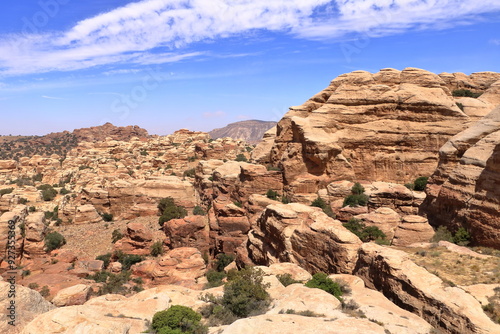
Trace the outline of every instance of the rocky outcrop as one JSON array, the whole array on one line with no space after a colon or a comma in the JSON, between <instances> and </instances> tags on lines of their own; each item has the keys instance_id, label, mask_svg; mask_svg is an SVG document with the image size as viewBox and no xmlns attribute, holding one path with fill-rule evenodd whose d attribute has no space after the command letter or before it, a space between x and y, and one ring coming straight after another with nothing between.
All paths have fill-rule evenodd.
<instances>
[{"instance_id":1,"label":"rocky outcrop","mask_svg":"<svg viewBox=\"0 0 500 334\"><path fill-rule=\"evenodd\" d=\"M0 316L2 320L0 323L0 332L4 333L15 334L20 333L24 326L39 315L48 312L56 307L47 301L36 291L20 285L15 285L11 289L11 284L7 282L0 282ZM15 309L12 317L8 317L11 315L9 307L11 307L11 301L15 301ZM15 291L15 298L9 298L10 290ZM8 324L12 320L15 326Z\"/></svg>"},{"instance_id":2,"label":"rocky outcrop","mask_svg":"<svg viewBox=\"0 0 500 334\"><path fill-rule=\"evenodd\" d=\"M181 247L172 250L157 259L146 260L132 266L131 270L134 275L144 278L147 284L151 285L172 284L176 284L190 287L201 288L197 283L197 279L205 275L206 269L206 265L199 250L195 248L185 247Z\"/></svg>"},{"instance_id":3,"label":"rocky outcrop","mask_svg":"<svg viewBox=\"0 0 500 334\"><path fill-rule=\"evenodd\" d=\"M268 265L279 262L289 262L294 263L311 272L348 273L352 272L357 256L357 251L361 244L360 239L343 227L341 222L330 218L319 209L299 204L293 203L288 205L282 204L269 205L257 222L257 226L249 233L248 246L248 257L257 264Z\"/></svg>"},{"instance_id":4,"label":"rocky outcrop","mask_svg":"<svg viewBox=\"0 0 500 334\"><path fill-rule=\"evenodd\" d=\"M283 168L287 190L293 194L315 192L335 180L364 180L403 183L408 182L422 175L430 175L437 166L438 150L449 138L462 130L472 121L478 117L477 112L469 115L458 108L446 82L437 75L420 69L408 68L402 71L386 69L374 74L363 71L357 71L339 76L324 90L299 107L292 107L278 124L276 136L269 160L274 165ZM485 90L494 80L481 80Z\"/></svg>"},{"instance_id":5,"label":"rocky outcrop","mask_svg":"<svg viewBox=\"0 0 500 334\"><path fill-rule=\"evenodd\" d=\"M140 223L132 222L127 224L127 227L125 233L122 238L115 243L114 248L116 250L118 250L128 254L145 255L149 255L151 251L150 248L153 243L153 237L154 239L153 231L144 224Z\"/></svg>"},{"instance_id":6,"label":"rocky outcrop","mask_svg":"<svg viewBox=\"0 0 500 334\"><path fill-rule=\"evenodd\" d=\"M182 219L173 219L164 223L163 227L167 239L166 243L172 248L185 247L191 247L196 248L203 253L208 253L210 246L209 229L208 218L204 216L188 216Z\"/></svg>"},{"instance_id":7,"label":"rocky outcrop","mask_svg":"<svg viewBox=\"0 0 500 334\"><path fill-rule=\"evenodd\" d=\"M79 284L63 289L59 291L52 300L52 303L56 306L60 307L64 306L81 305L85 303L88 299L91 291L90 286L83 284Z\"/></svg>"},{"instance_id":8,"label":"rocky outcrop","mask_svg":"<svg viewBox=\"0 0 500 334\"><path fill-rule=\"evenodd\" d=\"M463 226L471 235L474 243L491 247L500 248L500 189L500 171L499 167L500 163L500 106L485 117L467 129L455 136L441 148L439 166L429 181L426 192L428 196L421 208L421 212L427 214L430 224L436 226L443 225L454 231Z\"/></svg>"},{"instance_id":9,"label":"rocky outcrop","mask_svg":"<svg viewBox=\"0 0 500 334\"><path fill-rule=\"evenodd\" d=\"M428 323L449 333L459 334L476 333L495 333L500 331L500 325L494 324L482 310L478 301L459 287L446 287L441 279L413 263L404 252L386 248L370 242L362 245L356 267L355 274L363 279L367 287L381 291L384 295L397 305L425 319Z\"/></svg>"}]
</instances>

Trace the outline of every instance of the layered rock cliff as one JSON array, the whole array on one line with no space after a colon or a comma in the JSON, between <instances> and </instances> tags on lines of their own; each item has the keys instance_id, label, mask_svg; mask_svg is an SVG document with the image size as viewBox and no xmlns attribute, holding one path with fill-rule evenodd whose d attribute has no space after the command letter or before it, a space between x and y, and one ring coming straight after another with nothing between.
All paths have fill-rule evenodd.
<instances>
[{"instance_id":1,"label":"layered rock cliff","mask_svg":"<svg viewBox=\"0 0 500 334\"><path fill-rule=\"evenodd\" d=\"M469 77L457 74L444 74L440 76L420 69L408 68L403 71L384 69L374 74L363 71L357 71L339 76L325 89L300 106L292 108L279 122L269 156L258 145L254 157L257 161L270 163L283 169L288 191L293 193L314 192L334 180L362 180L404 183L422 175L431 175L438 164L438 149L451 137L466 128L468 124L489 112L498 103L496 95L489 91L499 89L493 83L499 79L497 73L486 72ZM476 92L485 92L479 99L462 98L468 100L459 107L450 89L472 86ZM268 138L261 145L270 147ZM304 182L308 184L306 192L303 188Z\"/></svg>"},{"instance_id":2,"label":"layered rock cliff","mask_svg":"<svg viewBox=\"0 0 500 334\"><path fill-rule=\"evenodd\" d=\"M439 165L429 182L427 189L427 197L421 209L422 213L427 214L430 223L435 226L444 225L454 232L462 226L471 233L473 240L476 244L498 248L500 247L500 117L500 107L496 107L492 112L469 128L456 135L441 148Z\"/></svg>"}]
</instances>

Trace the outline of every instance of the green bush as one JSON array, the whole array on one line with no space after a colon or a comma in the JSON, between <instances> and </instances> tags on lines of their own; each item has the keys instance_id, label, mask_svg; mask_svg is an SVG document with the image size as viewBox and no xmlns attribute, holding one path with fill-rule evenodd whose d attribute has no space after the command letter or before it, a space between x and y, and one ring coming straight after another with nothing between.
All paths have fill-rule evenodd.
<instances>
[{"instance_id":1,"label":"green bush","mask_svg":"<svg viewBox=\"0 0 500 334\"><path fill-rule=\"evenodd\" d=\"M424 191L428 181L428 177L418 177L414 182L414 189L417 191Z\"/></svg>"},{"instance_id":2,"label":"green bush","mask_svg":"<svg viewBox=\"0 0 500 334\"><path fill-rule=\"evenodd\" d=\"M287 273L285 274L279 274L276 276L283 286L287 287L286 286L297 283L301 283L302 282L293 279L291 275L292 274Z\"/></svg>"},{"instance_id":3,"label":"green bush","mask_svg":"<svg viewBox=\"0 0 500 334\"><path fill-rule=\"evenodd\" d=\"M19 198L18 202L19 204L23 204L24 205L28 203L28 199L24 198Z\"/></svg>"},{"instance_id":4,"label":"green bush","mask_svg":"<svg viewBox=\"0 0 500 334\"><path fill-rule=\"evenodd\" d=\"M275 191L271 189L269 189L266 194L267 198L274 200L277 200L279 195L278 192Z\"/></svg>"},{"instance_id":5,"label":"green bush","mask_svg":"<svg viewBox=\"0 0 500 334\"><path fill-rule=\"evenodd\" d=\"M216 270L211 269L207 271L206 276L208 283L206 286L206 288L218 287L224 284L222 280L227 276L225 272L223 271L220 272Z\"/></svg>"},{"instance_id":6,"label":"green bush","mask_svg":"<svg viewBox=\"0 0 500 334\"><path fill-rule=\"evenodd\" d=\"M467 246L470 242L471 237L469 233L465 228L461 227L457 230L457 232L453 235L453 239L452 239L454 243L463 246Z\"/></svg>"},{"instance_id":7,"label":"green bush","mask_svg":"<svg viewBox=\"0 0 500 334\"><path fill-rule=\"evenodd\" d=\"M359 183L355 183L351 189L351 195L347 196L344 200L343 206L352 206L350 207L359 206L364 206L368 204L368 200L369 200L368 196L364 194L364 187Z\"/></svg>"},{"instance_id":8,"label":"green bush","mask_svg":"<svg viewBox=\"0 0 500 334\"><path fill-rule=\"evenodd\" d=\"M453 236L446 226L439 226L431 240L431 242L438 242L443 240L444 241L453 242Z\"/></svg>"},{"instance_id":9,"label":"green bush","mask_svg":"<svg viewBox=\"0 0 500 334\"><path fill-rule=\"evenodd\" d=\"M206 213L203 209L203 208L199 206L195 206L193 209L193 215L197 215L204 216L206 215Z\"/></svg>"},{"instance_id":10,"label":"green bush","mask_svg":"<svg viewBox=\"0 0 500 334\"><path fill-rule=\"evenodd\" d=\"M69 191L71 190L69 190L64 187L62 188L61 188L59 192L61 195L65 195L71 192Z\"/></svg>"},{"instance_id":11,"label":"green bush","mask_svg":"<svg viewBox=\"0 0 500 334\"><path fill-rule=\"evenodd\" d=\"M457 107L462 111L464 111L464 105L462 103L458 102L456 102Z\"/></svg>"},{"instance_id":12,"label":"green bush","mask_svg":"<svg viewBox=\"0 0 500 334\"><path fill-rule=\"evenodd\" d=\"M121 232L120 230L116 229L114 231L113 229L112 236L112 243L116 243L116 242L124 237L124 236Z\"/></svg>"},{"instance_id":13,"label":"green bush","mask_svg":"<svg viewBox=\"0 0 500 334\"><path fill-rule=\"evenodd\" d=\"M194 178L195 176L195 169L193 168L191 169L187 169L189 170L184 171L184 177L189 177Z\"/></svg>"},{"instance_id":14,"label":"green bush","mask_svg":"<svg viewBox=\"0 0 500 334\"><path fill-rule=\"evenodd\" d=\"M118 274L109 273L103 274L102 273L103 277L107 275L108 276L104 284L99 290L98 295L110 294L125 294L131 291L123 285L128 282L130 278L130 271L122 271L122 272Z\"/></svg>"},{"instance_id":15,"label":"green bush","mask_svg":"<svg viewBox=\"0 0 500 334\"><path fill-rule=\"evenodd\" d=\"M241 202L235 201L234 200L233 204L238 207L241 208L243 207L241 206L243 206Z\"/></svg>"},{"instance_id":16,"label":"green bush","mask_svg":"<svg viewBox=\"0 0 500 334\"><path fill-rule=\"evenodd\" d=\"M320 197L318 196L311 204L311 206L321 208L324 213L329 216L329 217L334 218L336 217L334 213L329 204Z\"/></svg>"},{"instance_id":17,"label":"green bush","mask_svg":"<svg viewBox=\"0 0 500 334\"><path fill-rule=\"evenodd\" d=\"M48 234L47 234L45 238L45 249L49 252L53 250L57 249L63 246L66 242L65 238L60 233L56 232L52 232Z\"/></svg>"},{"instance_id":18,"label":"green bush","mask_svg":"<svg viewBox=\"0 0 500 334\"><path fill-rule=\"evenodd\" d=\"M112 255L111 253L107 253L107 254L100 255L96 257L96 260L100 260L104 262L103 266L106 268L109 266L111 259Z\"/></svg>"},{"instance_id":19,"label":"green bush","mask_svg":"<svg viewBox=\"0 0 500 334\"><path fill-rule=\"evenodd\" d=\"M477 98L483 94L481 93L476 93L471 91L467 89L458 89L452 91L452 95L455 97L468 97Z\"/></svg>"},{"instance_id":20,"label":"green bush","mask_svg":"<svg viewBox=\"0 0 500 334\"><path fill-rule=\"evenodd\" d=\"M151 245L150 254L154 257L156 257L163 254L164 253L162 241L157 241Z\"/></svg>"},{"instance_id":21,"label":"green bush","mask_svg":"<svg viewBox=\"0 0 500 334\"><path fill-rule=\"evenodd\" d=\"M404 186L410 190L414 190L415 188L415 187L414 183L406 183Z\"/></svg>"},{"instance_id":22,"label":"green bush","mask_svg":"<svg viewBox=\"0 0 500 334\"><path fill-rule=\"evenodd\" d=\"M158 206L159 211L160 209L161 215L159 221L160 226L163 226L164 222L170 221L172 219L178 219L183 218L187 215L187 211L182 207L176 205L172 197L168 197L161 200Z\"/></svg>"},{"instance_id":23,"label":"green bush","mask_svg":"<svg viewBox=\"0 0 500 334\"><path fill-rule=\"evenodd\" d=\"M111 273L110 273L106 271L99 271L92 275L87 276L87 279L92 280L93 280L98 283L105 283L108 279Z\"/></svg>"},{"instance_id":24,"label":"green bush","mask_svg":"<svg viewBox=\"0 0 500 334\"><path fill-rule=\"evenodd\" d=\"M36 211L36 207L34 206L30 206L28 210L30 213L35 212Z\"/></svg>"},{"instance_id":25,"label":"green bush","mask_svg":"<svg viewBox=\"0 0 500 334\"><path fill-rule=\"evenodd\" d=\"M385 240L386 236L378 227L374 226L367 226L360 220L355 218L351 218L347 223L343 223L343 226L356 235L364 242L375 240ZM384 241L380 241L380 243L384 244Z\"/></svg>"},{"instance_id":26,"label":"green bush","mask_svg":"<svg viewBox=\"0 0 500 334\"><path fill-rule=\"evenodd\" d=\"M142 261L143 261L143 257L135 254L126 254L121 251L115 251L112 257L122 264L122 270L124 271L128 271L132 265L133 265Z\"/></svg>"},{"instance_id":27,"label":"green bush","mask_svg":"<svg viewBox=\"0 0 500 334\"><path fill-rule=\"evenodd\" d=\"M32 178L33 181L41 182L43 178L43 174L39 173L35 175Z\"/></svg>"},{"instance_id":28,"label":"green bush","mask_svg":"<svg viewBox=\"0 0 500 334\"><path fill-rule=\"evenodd\" d=\"M248 161L245 155L241 153L237 155L235 159L235 161L242 162L246 162Z\"/></svg>"},{"instance_id":29,"label":"green bush","mask_svg":"<svg viewBox=\"0 0 500 334\"><path fill-rule=\"evenodd\" d=\"M38 187L37 188L39 191L40 189L42 193L42 197L44 201L51 201L57 196L57 192L51 185L45 184Z\"/></svg>"},{"instance_id":30,"label":"green bush","mask_svg":"<svg viewBox=\"0 0 500 334\"><path fill-rule=\"evenodd\" d=\"M48 286L46 285L44 286L43 286L40 292L40 295L44 297L48 297L50 294L50 290Z\"/></svg>"},{"instance_id":31,"label":"green bush","mask_svg":"<svg viewBox=\"0 0 500 334\"><path fill-rule=\"evenodd\" d=\"M109 213L102 213L101 216L105 222L109 222L113 221L113 214Z\"/></svg>"},{"instance_id":32,"label":"green bush","mask_svg":"<svg viewBox=\"0 0 500 334\"><path fill-rule=\"evenodd\" d=\"M0 196L12 193L14 189L12 188L3 188L5 189L0 189Z\"/></svg>"},{"instance_id":33,"label":"green bush","mask_svg":"<svg viewBox=\"0 0 500 334\"><path fill-rule=\"evenodd\" d=\"M169 309L155 313L151 323L152 328L159 334L167 333L170 334L179 333L200 334L207 333L208 329L200 323L201 315L188 307L179 305L172 305Z\"/></svg>"},{"instance_id":34,"label":"green bush","mask_svg":"<svg viewBox=\"0 0 500 334\"><path fill-rule=\"evenodd\" d=\"M323 290L333 295L342 302L342 290L340 284L336 283L332 279L328 278L327 274L320 272L313 275L313 278L306 283L305 286L311 288L318 288Z\"/></svg>"},{"instance_id":35,"label":"green bush","mask_svg":"<svg viewBox=\"0 0 500 334\"><path fill-rule=\"evenodd\" d=\"M229 254L221 253L216 256L215 269L220 272L224 271L224 268L228 265L234 261L235 257L233 254Z\"/></svg>"}]
</instances>

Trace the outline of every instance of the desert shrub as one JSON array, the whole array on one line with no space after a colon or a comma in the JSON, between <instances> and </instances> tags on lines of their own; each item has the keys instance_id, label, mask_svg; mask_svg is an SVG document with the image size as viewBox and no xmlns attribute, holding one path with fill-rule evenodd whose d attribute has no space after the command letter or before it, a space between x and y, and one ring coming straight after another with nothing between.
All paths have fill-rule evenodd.
<instances>
[{"instance_id":1,"label":"desert shrub","mask_svg":"<svg viewBox=\"0 0 500 334\"><path fill-rule=\"evenodd\" d=\"M130 271L122 271L122 272L118 274L108 273L102 275L108 275L106 282L105 280L103 286L99 289L98 293L99 295L110 294L125 294L130 291L123 285L128 282L130 278Z\"/></svg>"},{"instance_id":2,"label":"desert shrub","mask_svg":"<svg viewBox=\"0 0 500 334\"><path fill-rule=\"evenodd\" d=\"M195 176L195 169L193 168L191 169L187 169L189 170L184 171L183 175L185 176L183 177L189 177L194 178Z\"/></svg>"},{"instance_id":3,"label":"desert shrub","mask_svg":"<svg viewBox=\"0 0 500 334\"><path fill-rule=\"evenodd\" d=\"M406 183L404 186L410 190L415 190L415 186L414 183Z\"/></svg>"},{"instance_id":4,"label":"desert shrub","mask_svg":"<svg viewBox=\"0 0 500 334\"><path fill-rule=\"evenodd\" d=\"M50 295L50 291L48 286L46 285L44 286L43 286L40 292L40 294L41 296L46 297Z\"/></svg>"},{"instance_id":5,"label":"desert shrub","mask_svg":"<svg viewBox=\"0 0 500 334\"><path fill-rule=\"evenodd\" d=\"M281 172L282 170L282 168L270 165L267 165L267 171L277 171Z\"/></svg>"},{"instance_id":6,"label":"desert shrub","mask_svg":"<svg viewBox=\"0 0 500 334\"><path fill-rule=\"evenodd\" d=\"M431 242L447 241L452 242L453 242L453 238L452 234L448 229L446 226L439 226L431 240Z\"/></svg>"},{"instance_id":7,"label":"desert shrub","mask_svg":"<svg viewBox=\"0 0 500 334\"><path fill-rule=\"evenodd\" d=\"M163 254L164 253L162 241L155 241L157 242L153 243L150 249L150 254L154 257L156 257Z\"/></svg>"},{"instance_id":8,"label":"desert shrub","mask_svg":"<svg viewBox=\"0 0 500 334\"><path fill-rule=\"evenodd\" d=\"M279 195L278 192L275 191L271 189L269 189L266 194L267 198L274 200L277 200Z\"/></svg>"},{"instance_id":9,"label":"desert shrub","mask_svg":"<svg viewBox=\"0 0 500 334\"><path fill-rule=\"evenodd\" d=\"M167 310L156 312L152 319L151 326L158 334L168 333L171 334L179 333L200 334L207 333L208 329L200 323L201 315L188 307L179 305L173 305Z\"/></svg>"},{"instance_id":10,"label":"desert shrub","mask_svg":"<svg viewBox=\"0 0 500 334\"><path fill-rule=\"evenodd\" d=\"M455 234L454 234L452 239L454 243L459 245L464 246L468 245L470 242L471 237L469 233L465 228L461 227L460 227Z\"/></svg>"},{"instance_id":11,"label":"desert shrub","mask_svg":"<svg viewBox=\"0 0 500 334\"><path fill-rule=\"evenodd\" d=\"M28 210L30 213L35 212L36 211L36 207L34 206L30 206Z\"/></svg>"},{"instance_id":12,"label":"desert shrub","mask_svg":"<svg viewBox=\"0 0 500 334\"><path fill-rule=\"evenodd\" d=\"M39 285L36 283L29 283L28 286L28 288L35 290L39 288Z\"/></svg>"},{"instance_id":13,"label":"desert shrub","mask_svg":"<svg viewBox=\"0 0 500 334\"><path fill-rule=\"evenodd\" d=\"M49 252L53 250L57 249L63 246L66 242L65 238L60 233L56 232L51 232L46 235L45 240L45 249Z\"/></svg>"},{"instance_id":14,"label":"desert shrub","mask_svg":"<svg viewBox=\"0 0 500 334\"><path fill-rule=\"evenodd\" d=\"M45 184L38 187L37 188L39 191L40 189L42 193L42 197L44 201L51 201L57 196L57 192L51 185Z\"/></svg>"},{"instance_id":15,"label":"desert shrub","mask_svg":"<svg viewBox=\"0 0 500 334\"><path fill-rule=\"evenodd\" d=\"M221 253L216 256L215 269L220 272L224 271L224 268L232 262L234 261L235 257L233 254L229 254Z\"/></svg>"},{"instance_id":16,"label":"desert shrub","mask_svg":"<svg viewBox=\"0 0 500 334\"><path fill-rule=\"evenodd\" d=\"M369 200L368 196L364 194L364 187L359 183L355 183L351 189L351 195L347 196L344 200L343 206L352 206L350 207L359 206L364 206L368 204L368 200Z\"/></svg>"},{"instance_id":17,"label":"desert shrub","mask_svg":"<svg viewBox=\"0 0 500 334\"><path fill-rule=\"evenodd\" d=\"M462 111L464 111L464 105L462 103L458 102L456 102L457 107Z\"/></svg>"},{"instance_id":18,"label":"desert shrub","mask_svg":"<svg viewBox=\"0 0 500 334\"><path fill-rule=\"evenodd\" d=\"M332 218L334 218L336 217L333 211L328 203L320 197L318 196L311 204L311 206L321 208L323 212L327 215Z\"/></svg>"},{"instance_id":19,"label":"desert shrub","mask_svg":"<svg viewBox=\"0 0 500 334\"><path fill-rule=\"evenodd\" d=\"M187 215L187 211L181 206L177 206L174 201L173 197L168 197L161 200L158 206L159 211L160 209L161 215L159 221L160 226L163 226L164 222L166 222L172 219L176 219L183 218Z\"/></svg>"},{"instance_id":20,"label":"desert shrub","mask_svg":"<svg viewBox=\"0 0 500 334\"><path fill-rule=\"evenodd\" d=\"M284 195L281 197L281 201L283 204L287 204L291 203L291 202L290 198Z\"/></svg>"},{"instance_id":21,"label":"desert shrub","mask_svg":"<svg viewBox=\"0 0 500 334\"><path fill-rule=\"evenodd\" d=\"M98 283L105 283L110 275L110 273L106 271L99 271L92 275L88 275L86 279L93 280Z\"/></svg>"},{"instance_id":22,"label":"desert shrub","mask_svg":"<svg viewBox=\"0 0 500 334\"><path fill-rule=\"evenodd\" d=\"M242 203L237 201L234 201L233 204L238 207L241 208L242 208Z\"/></svg>"},{"instance_id":23,"label":"desert shrub","mask_svg":"<svg viewBox=\"0 0 500 334\"><path fill-rule=\"evenodd\" d=\"M112 254L110 253L105 253L107 254L100 255L96 257L96 260L100 260L104 262L103 266L106 268L109 266L111 260Z\"/></svg>"},{"instance_id":24,"label":"desert shrub","mask_svg":"<svg viewBox=\"0 0 500 334\"><path fill-rule=\"evenodd\" d=\"M101 216L105 222L111 222L113 219L113 214L109 213L101 213Z\"/></svg>"},{"instance_id":25,"label":"desert shrub","mask_svg":"<svg viewBox=\"0 0 500 334\"><path fill-rule=\"evenodd\" d=\"M237 155L235 159L235 161L242 162L246 162L248 161L245 155L241 153Z\"/></svg>"},{"instance_id":26,"label":"desert shrub","mask_svg":"<svg viewBox=\"0 0 500 334\"><path fill-rule=\"evenodd\" d=\"M37 182L41 182L43 178L43 174L39 173L38 173L32 177L32 180Z\"/></svg>"},{"instance_id":27,"label":"desert shrub","mask_svg":"<svg viewBox=\"0 0 500 334\"><path fill-rule=\"evenodd\" d=\"M120 230L116 229L114 231L113 229L112 236L112 243L116 243L116 242L124 237L124 236L121 232Z\"/></svg>"},{"instance_id":28,"label":"desert shrub","mask_svg":"<svg viewBox=\"0 0 500 334\"><path fill-rule=\"evenodd\" d=\"M208 284L206 284L206 288L218 287L224 284L222 280L227 276L225 272L226 271L219 271L211 269L207 271L206 275L207 281L208 279Z\"/></svg>"},{"instance_id":29,"label":"desert shrub","mask_svg":"<svg viewBox=\"0 0 500 334\"><path fill-rule=\"evenodd\" d=\"M14 189L12 188L3 188L5 189L0 189L0 196L12 193Z\"/></svg>"},{"instance_id":30,"label":"desert shrub","mask_svg":"<svg viewBox=\"0 0 500 334\"><path fill-rule=\"evenodd\" d=\"M28 203L28 199L24 198L19 198L18 203L21 204L26 205L24 204Z\"/></svg>"},{"instance_id":31,"label":"desert shrub","mask_svg":"<svg viewBox=\"0 0 500 334\"><path fill-rule=\"evenodd\" d=\"M452 95L455 97L468 97L477 98L483 94L481 93L476 93L471 91L467 89L458 89L452 91Z\"/></svg>"},{"instance_id":32,"label":"desert shrub","mask_svg":"<svg viewBox=\"0 0 500 334\"><path fill-rule=\"evenodd\" d=\"M296 283L300 283L302 282L293 279L291 275L292 274L287 273L285 274L279 274L276 276L283 286L287 286Z\"/></svg>"},{"instance_id":33,"label":"desert shrub","mask_svg":"<svg viewBox=\"0 0 500 334\"><path fill-rule=\"evenodd\" d=\"M294 314L302 316L311 317L322 317L326 316L323 314L319 314L309 310L297 311L293 309L287 309L286 311L284 310L280 310L279 314Z\"/></svg>"},{"instance_id":34,"label":"desert shrub","mask_svg":"<svg viewBox=\"0 0 500 334\"><path fill-rule=\"evenodd\" d=\"M339 284L335 282L331 279L324 273L320 272L313 275L313 278L306 283L305 286L311 288L318 288L323 290L333 295L342 302L342 298L341 297L343 293Z\"/></svg>"},{"instance_id":35,"label":"desert shrub","mask_svg":"<svg viewBox=\"0 0 500 334\"><path fill-rule=\"evenodd\" d=\"M143 261L143 257L135 254L126 254L121 251L115 251L112 257L122 264L122 270L127 271L129 270L131 266L142 261Z\"/></svg>"},{"instance_id":36,"label":"desert shrub","mask_svg":"<svg viewBox=\"0 0 500 334\"><path fill-rule=\"evenodd\" d=\"M228 324L239 318L265 313L270 303L270 297L266 290L270 286L263 283L263 271L252 267L248 267L240 271L236 271L228 278L229 282L225 284L223 296L219 298L209 295L204 296L204 300L211 304L203 308L202 313L209 318L209 324Z\"/></svg>"},{"instance_id":37,"label":"desert shrub","mask_svg":"<svg viewBox=\"0 0 500 334\"><path fill-rule=\"evenodd\" d=\"M71 190L69 190L64 187L62 188L61 188L59 192L61 195L65 195L71 192L69 191Z\"/></svg>"},{"instance_id":38,"label":"desert shrub","mask_svg":"<svg viewBox=\"0 0 500 334\"><path fill-rule=\"evenodd\" d=\"M343 223L343 226L359 237L363 242L366 242L376 240L385 240L386 236L378 227L374 226L367 226L360 220L355 218L351 218L347 223Z\"/></svg>"},{"instance_id":39,"label":"desert shrub","mask_svg":"<svg viewBox=\"0 0 500 334\"><path fill-rule=\"evenodd\" d=\"M199 206L195 206L193 209L193 215L197 215L204 216L206 215L206 213L203 209L203 208Z\"/></svg>"},{"instance_id":40,"label":"desert shrub","mask_svg":"<svg viewBox=\"0 0 500 334\"><path fill-rule=\"evenodd\" d=\"M150 154L146 151L144 150L141 150L140 153L141 156L146 156Z\"/></svg>"},{"instance_id":41,"label":"desert shrub","mask_svg":"<svg viewBox=\"0 0 500 334\"><path fill-rule=\"evenodd\" d=\"M418 177L414 182L414 190L419 191L424 191L428 181L428 177L425 177L421 176L423 177Z\"/></svg>"}]
</instances>

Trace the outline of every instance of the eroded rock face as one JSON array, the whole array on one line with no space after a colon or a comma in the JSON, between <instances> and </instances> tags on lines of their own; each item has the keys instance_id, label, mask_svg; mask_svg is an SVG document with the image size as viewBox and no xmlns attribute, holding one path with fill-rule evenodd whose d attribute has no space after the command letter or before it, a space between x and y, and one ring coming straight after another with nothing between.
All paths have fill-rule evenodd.
<instances>
[{"instance_id":1,"label":"eroded rock face","mask_svg":"<svg viewBox=\"0 0 500 334\"><path fill-rule=\"evenodd\" d=\"M450 230L455 231L460 227L464 227L471 235L474 242L481 245L500 248L500 179L500 106L485 117L467 129L455 136L441 148L439 166L431 178L426 191L428 196L421 208L421 212L427 214L430 223L435 226L446 225Z\"/></svg>"},{"instance_id":2,"label":"eroded rock face","mask_svg":"<svg viewBox=\"0 0 500 334\"><path fill-rule=\"evenodd\" d=\"M164 223L163 228L168 239L168 244L171 248L186 247L195 247L203 253L208 253L210 246L209 231L208 218L204 216L194 216L188 216L182 219L173 219Z\"/></svg>"},{"instance_id":3,"label":"eroded rock face","mask_svg":"<svg viewBox=\"0 0 500 334\"><path fill-rule=\"evenodd\" d=\"M0 331L3 333L15 334L20 333L24 326L37 316L55 308L56 307L47 301L36 291L20 285L15 285L16 298L9 298L10 283L6 282L0 282L0 315L2 320L0 324ZM16 326L12 326L7 323L11 319L7 317L11 311L7 309L10 305L11 300L15 300L15 305L16 309L15 316L15 322Z\"/></svg>"},{"instance_id":4,"label":"eroded rock face","mask_svg":"<svg viewBox=\"0 0 500 334\"><path fill-rule=\"evenodd\" d=\"M431 175L437 164L439 148L452 136L464 129L480 112L469 115L458 108L448 86L452 85L435 74L415 68L408 68L402 71L386 69L374 74L363 71L357 71L339 76L324 90L299 107L292 107L278 124L276 136L269 160L275 166L281 166L284 170L285 181L291 194L315 192L333 180L366 180L405 183L422 175ZM495 80L480 80L482 89L490 87ZM493 108L495 104L491 104L482 111L481 116Z\"/></svg>"},{"instance_id":5,"label":"eroded rock face","mask_svg":"<svg viewBox=\"0 0 500 334\"><path fill-rule=\"evenodd\" d=\"M322 272L348 273L352 272L357 255L357 251L361 244L360 239L343 227L340 221L329 218L319 209L295 203L285 205L281 204L269 205L257 222L257 227L249 233L248 247L248 257L257 264L268 265L279 262L289 262L294 263L311 272L324 271Z\"/></svg>"},{"instance_id":6,"label":"eroded rock face","mask_svg":"<svg viewBox=\"0 0 500 334\"><path fill-rule=\"evenodd\" d=\"M500 326L493 323L486 314L482 311L480 303L473 297L460 288L456 287L445 287L441 279L413 263L404 252L386 248L370 242L362 245L356 267L355 274L363 279L368 288L377 289L397 305L409 311L418 315L434 326L442 329L449 333L463 334L470 333L495 333L500 331Z\"/></svg>"}]
</instances>

